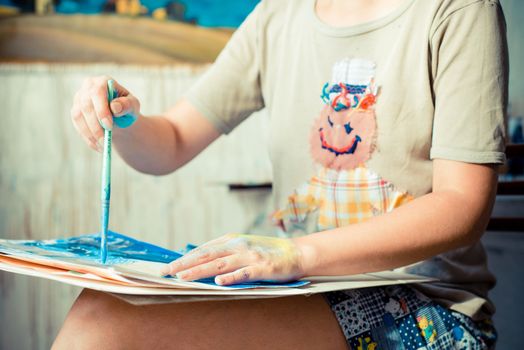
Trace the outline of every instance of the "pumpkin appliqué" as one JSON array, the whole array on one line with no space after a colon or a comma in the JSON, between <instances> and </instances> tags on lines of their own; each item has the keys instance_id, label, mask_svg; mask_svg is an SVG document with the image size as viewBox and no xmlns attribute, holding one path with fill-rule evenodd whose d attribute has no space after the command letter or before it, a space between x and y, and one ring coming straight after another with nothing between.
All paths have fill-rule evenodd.
<instances>
[{"instance_id":1,"label":"pumpkin appliqu\u00e9","mask_svg":"<svg viewBox=\"0 0 524 350\"><path fill-rule=\"evenodd\" d=\"M286 206L274 214L273 218L281 229L289 233L296 232L309 233L313 231L320 231L364 221L372 217L388 212L412 199L409 194L396 190L394 186L366 167L366 162L370 159L375 148L376 131L377 127L374 108L378 90L374 82L374 62L358 59L346 59L334 64L332 81L325 84L322 90L321 98L325 104L313 124L310 134L310 152L313 159L319 166L318 172L290 195Z\"/></svg>"},{"instance_id":2,"label":"pumpkin appliqu\u00e9","mask_svg":"<svg viewBox=\"0 0 524 350\"><path fill-rule=\"evenodd\" d=\"M319 117L315 120L313 128L310 134L310 151L314 160L325 167L337 170L348 169L353 169L364 163L370 156L374 143L376 124L372 108L376 96L367 88L360 87L360 89L353 87L352 91L359 92L363 95L359 100L359 94L353 95L348 93L352 87L339 82L336 96L323 107ZM355 107L351 107L350 99L360 101ZM323 97L328 99L323 91Z\"/></svg>"}]
</instances>

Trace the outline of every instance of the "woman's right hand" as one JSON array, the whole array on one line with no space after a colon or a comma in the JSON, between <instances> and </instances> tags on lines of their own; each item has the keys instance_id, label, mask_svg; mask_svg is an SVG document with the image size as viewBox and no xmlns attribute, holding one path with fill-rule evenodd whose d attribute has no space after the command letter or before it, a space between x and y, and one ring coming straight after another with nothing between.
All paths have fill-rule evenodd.
<instances>
[{"instance_id":1,"label":"woman's right hand","mask_svg":"<svg viewBox=\"0 0 524 350\"><path fill-rule=\"evenodd\" d=\"M140 104L137 98L121 85L114 81L114 87L117 91L118 97L108 103L108 99L107 82L112 78L105 76L87 78L83 81L82 85L75 95L73 105L71 109L71 117L74 127L81 136L88 146L102 153L103 145L104 130L99 123L103 123L104 127L111 130L113 126L113 117L117 118L126 115L130 115L138 117L140 113Z\"/></svg>"}]
</instances>

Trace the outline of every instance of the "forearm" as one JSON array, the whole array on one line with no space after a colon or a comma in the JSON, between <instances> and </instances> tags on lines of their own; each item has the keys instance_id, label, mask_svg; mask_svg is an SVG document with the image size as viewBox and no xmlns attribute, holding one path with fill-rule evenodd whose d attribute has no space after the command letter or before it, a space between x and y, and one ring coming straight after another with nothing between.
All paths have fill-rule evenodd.
<instances>
[{"instance_id":1,"label":"forearm","mask_svg":"<svg viewBox=\"0 0 524 350\"><path fill-rule=\"evenodd\" d=\"M114 128L114 143L116 149L125 162L137 170L146 173L157 175L162 175L170 173L182 166L198 154L213 141L221 135L207 119L185 100L182 100L161 116L144 117L140 115L137 120L131 127L124 129Z\"/></svg>"},{"instance_id":2,"label":"forearm","mask_svg":"<svg viewBox=\"0 0 524 350\"><path fill-rule=\"evenodd\" d=\"M447 190L431 193L416 199L387 214L376 217L366 222L335 229L302 237L295 240L304 254L304 267L306 275L324 275L355 274L392 269L419 261L449 250L470 244L479 239L487 223L492 205L496 181L493 177L490 182L492 186L477 188L477 192L485 191L483 197L475 199L459 191Z\"/></svg>"},{"instance_id":3,"label":"forearm","mask_svg":"<svg viewBox=\"0 0 524 350\"><path fill-rule=\"evenodd\" d=\"M133 125L125 129L113 128L113 143L118 153L127 164L139 171L146 173L158 175L167 174L177 169L179 165L176 160L180 158L177 155L176 139L175 132L172 125L163 116L145 117L141 115L137 119Z\"/></svg>"}]
</instances>

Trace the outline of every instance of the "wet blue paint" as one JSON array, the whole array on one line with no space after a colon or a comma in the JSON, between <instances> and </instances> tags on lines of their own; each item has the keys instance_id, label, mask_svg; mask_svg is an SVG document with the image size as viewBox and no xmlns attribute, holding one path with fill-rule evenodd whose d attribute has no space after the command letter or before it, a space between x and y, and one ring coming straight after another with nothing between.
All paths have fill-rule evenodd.
<instances>
[{"instance_id":1,"label":"wet blue paint","mask_svg":"<svg viewBox=\"0 0 524 350\"><path fill-rule=\"evenodd\" d=\"M169 250L110 231L108 231L107 238L108 251L107 260L107 265L122 264L129 263L133 260L138 260L164 263L168 263L179 258L183 254ZM25 241L20 245L33 246L56 253L61 253L65 256L94 261L98 260L100 256L100 234L91 234L68 238L52 240L34 241Z\"/></svg>"},{"instance_id":2,"label":"wet blue paint","mask_svg":"<svg viewBox=\"0 0 524 350\"><path fill-rule=\"evenodd\" d=\"M271 288L288 287L292 288L293 287L301 287L310 283L306 281L294 281L285 283L268 281L259 281L257 282L252 282L232 285L226 286L233 289L244 289L260 287ZM203 283L215 286L220 286L214 283L214 278L206 278L195 281L198 282Z\"/></svg>"},{"instance_id":3,"label":"wet blue paint","mask_svg":"<svg viewBox=\"0 0 524 350\"><path fill-rule=\"evenodd\" d=\"M179 258L191 250L196 248L197 245L187 244L183 252L172 251L146 242L140 241L112 231L108 231L107 238L108 252L106 265L110 265L131 263L136 260L164 263L169 263ZM24 246L36 247L53 253L52 257L56 258L62 256L65 258L74 258L91 262L99 262L100 252L100 236L98 233L60 239L35 241L20 241L19 245ZM294 281L286 283L267 281L260 281L227 286L233 289L243 289L259 287L273 288L282 287L299 287L310 283L306 281ZM217 286L214 282L214 278L207 278L196 281L207 284ZM9 241L13 243L17 241Z\"/></svg>"}]
</instances>

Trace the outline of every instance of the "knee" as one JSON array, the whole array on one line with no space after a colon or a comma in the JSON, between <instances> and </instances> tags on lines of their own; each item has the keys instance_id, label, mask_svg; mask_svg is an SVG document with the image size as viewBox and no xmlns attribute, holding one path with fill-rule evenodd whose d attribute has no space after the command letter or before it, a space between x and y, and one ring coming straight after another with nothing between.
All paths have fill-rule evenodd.
<instances>
[{"instance_id":1,"label":"knee","mask_svg":"<svg viewBox=\"0 0 524 350\"><path fill-rule=\"evenodd\" d=\"M85 289L81 293L71 308L61 329L53 345L53 349L84 349L115 348L116 338L115 330L111 325L111 318L116 317L119 301L115 298L105 293Z\"/></svg>"}]
</instances>

